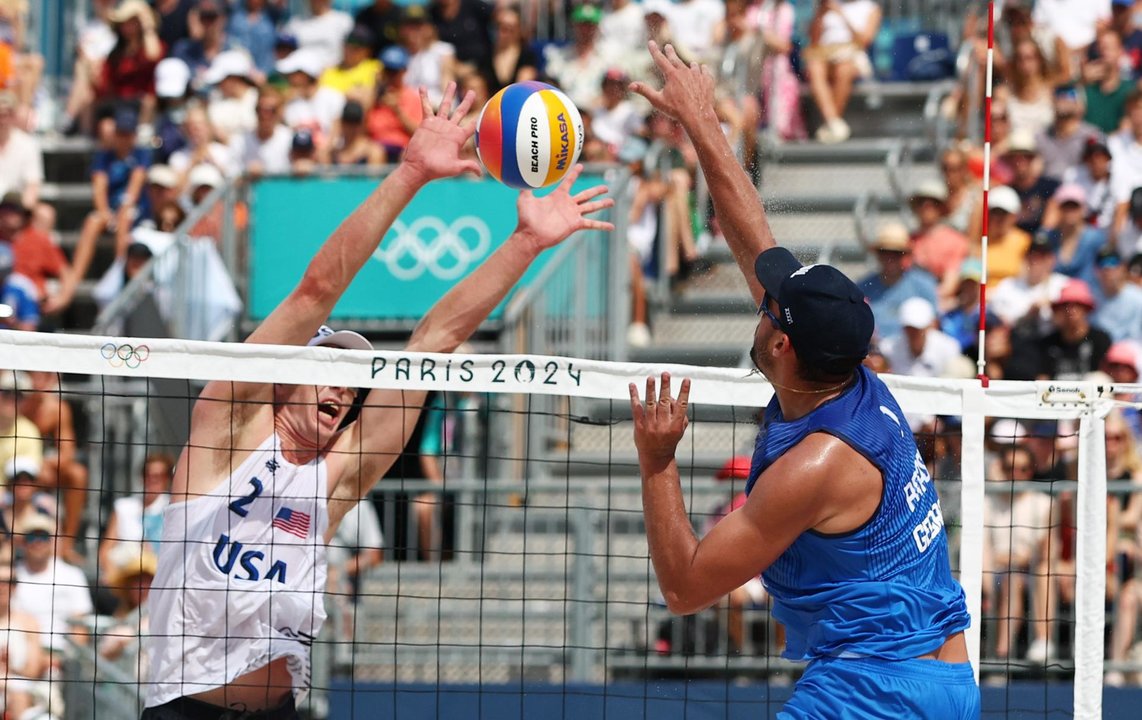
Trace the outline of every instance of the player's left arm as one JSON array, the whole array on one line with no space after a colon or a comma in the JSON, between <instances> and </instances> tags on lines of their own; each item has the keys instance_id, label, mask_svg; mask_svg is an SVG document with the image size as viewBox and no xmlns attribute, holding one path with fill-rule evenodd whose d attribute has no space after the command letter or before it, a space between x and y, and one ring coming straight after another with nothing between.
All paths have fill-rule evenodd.
<instances>
[{"instance_id":1,"label":"player's left arm","mask_svg":"<svg viewBox=\"0 0 1142 720\"><path fill-rule=\"evenodd\" d=\"M648 378L645 403L639 400L637 388L631 383L630 392L642 481L644 513L651 557L662 593L671 612L685 615L704 609L769 567L805 530L830 528L835 523L850 525L854 499L870 490L864 473L853 479L851 450L835 437L813 433L781 457L759 477L745 505L726 516L701 540L695 534L686 510L674 452L686 428L689 381L684 379L677 400L671 397L669 374L662 374L661 395L656 399L654 378Z\"/></svg>"},{"instance_id":2,"label":"player's left arm","mask_svg":"<svg viewBox=\"0 0 1142 720\"><path fill-rule=\"evenodd\" d=\"M605 186L597 185L572 195L570 190L583 169L577 164L553 192L541 198L529 191L521 192L517 203L518 227L498 250L436 303L415 329L406 348L410 352L450 353L469 337L504 298L540 253L557 245L579 230L611 231L614 226L609 222L593 219L589 215L611 207L615 203L609 198L597 199L608 190ZM353 491L356 498L364 497L383 473L394 463L413 432L426 396L425 392L375 388L369 393L352 435L338 446L352 448L359 459L352 471L356 476Z\"/></svg>"}]
</instances>

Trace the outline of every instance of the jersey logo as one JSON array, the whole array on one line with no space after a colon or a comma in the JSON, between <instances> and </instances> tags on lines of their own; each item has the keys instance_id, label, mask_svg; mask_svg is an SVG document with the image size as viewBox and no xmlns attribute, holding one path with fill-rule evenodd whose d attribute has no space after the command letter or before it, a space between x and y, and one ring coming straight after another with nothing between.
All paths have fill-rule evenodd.
<instances>
[{"instance_id":1,"label":"jersey logo","mask_svg":"<svg viewBox=\"0 0 1142 720\"><path fill-rule=\"evenodd\" d=\"M790 276L790 278L799 276L807 274L809 271L818 266L818 264L809 264L811 265L804 266L793 272Z\"/></svg>"},{"instance_id":2,"label":"jersey logo","mask_svg":"<svg viewBox=\"0 0 1142 720\"><path fill-rule=\"evenodd\" d=\"M882 413L891 419L899 426L901 425L900 421L896 414L888 408L883 405L882 404L879 408Z\"/></svg>"},{"instance_id":3,"label":"jersey logo","mask_svg":"<svg viewBox=\"0 0 1142 720\"><path fill-rule=\"evenodd\" d=\"M301 538L307 537L310 525L310 517L308 514L288 508L283 506L278 512L274 518L272 525L274 527Z\"/></svg>"},{"instance_id":4,"label":"jersey logo","mask_svg":"<svg viewBox=\"0 0 1142 720\"><path fill-rule=\"evenodd\" d=\"M269 459L265 464L266 469L272 473L276 471L280 466L278 462L274 459Z\"/></svg>"}]
</instances>

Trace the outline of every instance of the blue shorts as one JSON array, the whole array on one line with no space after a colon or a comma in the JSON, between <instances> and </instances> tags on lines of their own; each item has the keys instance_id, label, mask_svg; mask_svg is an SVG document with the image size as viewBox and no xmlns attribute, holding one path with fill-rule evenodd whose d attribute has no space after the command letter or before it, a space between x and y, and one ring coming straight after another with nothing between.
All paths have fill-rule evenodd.
<instances>
[{"instance_id":1,"label":"blue shorts","mask_svg":"<svg viewBox=\"0 0 1142 720\"><path fill-rule=\"evenodd\" d=\"M948 663L935 660L918 660L891 661L871 658L855 659L828 658L812 661L797 684L792 697L777 715L778 720L897 720L902 718L941 720L977 720L980 716L980 693L970 663Z\"/></svg>"}]
</instances>

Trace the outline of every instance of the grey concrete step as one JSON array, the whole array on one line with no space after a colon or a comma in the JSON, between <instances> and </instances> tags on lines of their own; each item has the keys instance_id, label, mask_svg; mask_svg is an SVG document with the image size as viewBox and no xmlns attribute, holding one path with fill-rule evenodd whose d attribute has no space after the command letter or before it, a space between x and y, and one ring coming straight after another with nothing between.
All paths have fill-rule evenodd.
<instances>
[{"instance_id":1,"label":"grey concrete step","mask_svg":"<svg viewBox=\"0 0 1142 720\"><path fill-rule=\"evenodd\" d=\"M50 183L85 183L89 180L92 158L97 146L91 139L80 137L43 137L40 141L44 164L45 180Z\"/></svg>"},{"instance_id":2,"label":"grey concrete step","mask_svg":"<svg viewBox=\"0 0 1142 720\"><path fill-rule=\"evenodd\" d=\"M853 163L870 163L883 162L900 141L900 137L895 135L883 135L875 137L864 137L854 138L842 143L828 145L815 142L800 142L784 143L769 147L764 151L768 166L776 163L789 164L794 163L838 165ZM934 147L929 143L919 140L914 140L915 157L918 162L931 162L934 158Z\"/></svg>"},{"instance_id":3,"label":"grey concrete step","mask_svg":"<svg viewBox=\"0 0 1142 720\"><path fill-rule=\"evenodd\" d=\"M877 162L858 161L837 166L833 165L780 162L766 168L762 185L763 196L788 197L811 197L819 195L827 195L831 197L854 197L867 190L885 198L891 197L892 193L888 171L883 161ZM923 180L939 178L939 174L931 164L924 164L914 167L911 180L914 185Z\"/></svg>"}]
</instances>

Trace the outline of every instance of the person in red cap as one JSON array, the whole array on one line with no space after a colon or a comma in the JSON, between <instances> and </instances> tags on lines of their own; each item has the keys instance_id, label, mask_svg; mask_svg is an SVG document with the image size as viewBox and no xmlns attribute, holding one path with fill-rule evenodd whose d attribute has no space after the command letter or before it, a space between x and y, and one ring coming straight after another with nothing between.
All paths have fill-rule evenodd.
<instances>
[{"instance_id":1,"label":"person in red cap","mask_svg":"<svg viewBox=\"0 0 1142 720\"><path fill-rule=\"evenodd\" d=\"M777 245L756 187L733 154L717 119L713 72L698 63L685 63L670 44L662 51L652 40L649 51L664 81L660 89L639 81L631 86L660 112L677 120L692 142L723 232L759 310L749 355L775 392L763 414L746 485L747 500L700 538L693 533L675 455L688 425L689 379L683 379L675 397L669 373L647 378L644 397L633 382L629 387L649 550L659 587L670 611L684 616L708 608L761 573L775 620L786 626L785 658L809 663L778 719L907 717L917 720L966 720L980 717L980 697L963 632L971 624L963 588L953 579L939 496L899 404L882 380L864 366L874 330L874 315L859 287L836 268L821 264L803 266L788 249Z\"/></svg>"},{"instance_id":2,"label":"person in red cap","mask_svg":"<svg viewBox=\"0 0 1142 720\"><path fill-rule=\"evenodd\" d=\"M1052 330L1038 342L1039 362L1036 374L1038 379L1077 380L1098 369L1111 344L1110 336L1101 329L1090 324L1090 316L1097 306L1094 296L1086 283L1078 279L1071 279L1063 288L1052 304Z\"/></svg>"}]
</instances>

